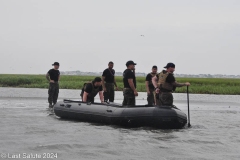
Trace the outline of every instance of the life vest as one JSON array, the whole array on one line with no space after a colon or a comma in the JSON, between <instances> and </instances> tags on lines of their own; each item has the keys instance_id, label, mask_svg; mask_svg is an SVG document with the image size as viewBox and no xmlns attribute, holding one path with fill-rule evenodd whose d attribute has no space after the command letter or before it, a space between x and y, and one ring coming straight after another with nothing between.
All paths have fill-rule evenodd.
<instances>
[{"instance_id":1,"label":"life vest","mask_svg":"<svg viewBox=\"0 0 240 160\"><path fill-rule=\"evenodd\" d=\"M87 85L90 84L92 85L92 92L88 94L87 99L87 101L91 99L92 98L93 98L98 94L99 90L100 87L95 88L93 82L86 82L88 83L84 83L80 96L83 98L84 90L85 90Z\"/></svg>"},{"instance_id":2,"label":"life vest","mask_svg":"<svg viewBox=\"0 0 240 160\"><path fill-rule=\"evenodd\" d=\"M168 76L169 74L171 74L166 71L164 70L158 74L158 83L157 83L159 88L161 89L165 89L171 91L172 91L174 87L172 84L166 82L166 80Z\"/></svg>"}]
</instances>

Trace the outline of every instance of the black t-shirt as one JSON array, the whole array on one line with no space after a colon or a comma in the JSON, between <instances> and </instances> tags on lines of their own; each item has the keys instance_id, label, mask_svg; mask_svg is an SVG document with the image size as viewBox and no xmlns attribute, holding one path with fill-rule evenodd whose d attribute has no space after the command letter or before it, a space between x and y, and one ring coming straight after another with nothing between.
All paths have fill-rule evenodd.
<instances>
[{"instance_id":1,"label":"black t-shirt","mask_svg":"<svg viewBox=\"0 0 240 160\"><path fill-rule=\"evenodd\" d=\"M150 82L149 83L148 87L149 85L149 89L154 89L154 87L152 83L152 79L153 77L151 73L149 73L146 77L146 81Z\"/></svg>"},{"instance_id":2,"label":"black t-shirt","mask_svg":"<svg viewBox=\"0 0 240 160\"><path fill-rule=\"evenodd\" d=\"M105 77L105 82L108 83L114 83L114 79L115 71L114 69L110 70L108 67L107 69L105 69L102 75L103 76Z\"/></svg>"},{"instance_id":3,"label":"black t-shirt","mask_svg":"<svg viewBox=\"0 0 240 160\"><path fill-rule=\"evenodd\" d=\"M59 70L52 69L51 68L48 72L49 75L51 80L55 80L53 81L58 82L58 77L59 79L60 74Z\"/></svg>"},{"instance_id":4,"label":"black t-shirt","mask_svg":"<svg viewBox=\"0 0 240 160\"><path fill-rule=\"evenodd\" d=\"M88 93L92 93L93 85L91 83L87 83L89 84L86 84L86 86L84 90L84 91ZM100 86L99 89L99 91L103 91L102 86ZM94 87L94 89L97 89L99 87Z\"/></svg>"},{"instance_id":5,"label":"black t-shirt","mask_svg":"<svg viewBox=\"0 0 240 160\"><path fill-rule=\"evenodd\" d=\"M176 81L174 75L173 74L169 74L166 79L167 84L168 83L172 83Z\"/></svg>"},{"instance_id":6,"label":"black t-shirt","mask_svg":"<svg viewBox=\"0 0 240 160\"><path fill-rule=\"evenodd\" d=\"M130 88L130 86L128 82L128 79L133 79L133 82L136 89L136 78L133 72L131 71L133 70L127 69L126 69L123 74L123 78L124 88Z\"/></svg>"}]
</instances>

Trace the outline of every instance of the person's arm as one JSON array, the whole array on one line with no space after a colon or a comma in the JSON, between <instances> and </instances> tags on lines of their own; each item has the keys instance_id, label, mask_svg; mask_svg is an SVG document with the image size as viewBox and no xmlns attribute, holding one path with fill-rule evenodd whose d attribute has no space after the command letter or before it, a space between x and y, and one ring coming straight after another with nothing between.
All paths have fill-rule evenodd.
<instances>
[{"instance_id":1,"label":"person's arm","mask_svg":"<svg viewBox=\"0 0 240 160\"><path fill-rule=\"evenodd\" d=\"M190 86L190 83L189 82L183 83L178 83L175 78L171 73L167 78L166 80L168 83L172 83L174 87L179 87L186 86Z\"/></svg>"},{"instance_id":2,"label":"person's arm","mask_svg":"<svg viewBox=\"0 0 240 160\"><path fill-rule=\"evenodd\" d=\"M105 82L105 76L102 76L102 85L104 92L108 92L106 91Z\"/></svg>"},{"instance_id":3,"label":"person's arm","mask_svg":"<svg viewBox=\"0 0 240 160\"><path fill-rule=\"evenodd\" d=\"M46 78L50 83L50 80L49 73L46 74Z\"/></svg>"},{"instance_id":4,"label":"person's arm","mask_svg":"<svg viewBox=\"0 0 240 160\"><path fill-rule=\"evenodd\" d=\"M88 93L84 91L83 97L82 101L85 102L87 102L87 97L89 93Z\"/></svg>"},{"instance_id":5,"label":"person's arm","mask_svg":"<svg viewBox=\"0 0 240 160\"><path fill-rule=\"evenodd\" d=\"M157 88L159 87L157 81L158 80L157 76L154 76L152 79L152 83L155 89L156 93L159 93L160 89L161 88Z\"/></svg>"},{"instance_id":6,"label":"person's arm","mask_svg":"<svg viewBox=\"0 0 240 160\"><path fill-rule=\"evenodd\" d=\"M104 103L104 98L103 91L99 91L99 97L101 101L101 103Z\"/></svg>"},{"instance_id":7,"label":"person's arm","mask_svg":"<svg viewBox=\"0 0 240 160\"><path fill-rule=\"evenodd\" d=\"M85 85L84 90L83 96L82 99L83 102L87 102L88 100L88 96L92 91L93 87L92 89L92 84L89 83Z\"/></svg>"},{"instance_id":8,"label":"person's arm","mask_svg":"<svg viewBox=\"0 0 240 160\"><path fill-rule=\"evenodd\" d=\"M115 77L114 75L114 84L116 88L117 91L118 89L118 88Z\"/></svg>"},{"instance_id":9,"label":"person's arm","mask_svg":"<svg viewBox=\"0 0 240 160\"><path fill-rule=\"evenodd\" d=\"M50 79L49 71L46 75L46 79L51 83L55 83L53 82L55 81Z\"/></svg>"},{"instance_id":10,"label":"person's arm","mask_svg":"<svg viewBox=\"0 0 240 160\"><path fill-rule=\"evenodd\" d=\"M154 76L152 79L152 83L155 89L158 87L157 80L157 76Z\"/></svg>"},{"instance_id":11,"label":"person's arm","mask_svg":"<svg viewBox=\"0 0 240 160\"><path fill-rule=\"evenodd\" d=\"M146 90L148 94L150 93L149 88L149 82L147 81L145 81Z\"/></svg>"},{"instance_id":12,"label":"person's arm","mask_svg":"<svg viewBox=\"0 0 240 160\"><path fill-rule=\"evenodd\" d=\"M134 85L133 80L134 79L128 79L128 82L130 87L134 92L135 96L139 95L138 94Z\"/></svg>"},{"instance_id":13,"label":"person's arm","mask_svg":"<svg viewBox=\"0 0 240 160\"><path fill-rule=\"evenodd\" d=\"M152 77L152 76L148 74L146 77L145 84L146 90L148 94L150 94L149 85L149 81L153 79L151 79Z\"/></svg>"},{"instance_id":14,"label":"person's arm","mask_svg":"<svg viewBox=\"0 0 240 160\"><path fill-rule=\"evenodd\" d=\"M190 83L189 82L183 83L178 83L176 80L174 83L173 81L173 86L178 87L186 86L190 86Z\"/></svg>"},{"instance_id":15,"label":"person's arm","mask_svg":"<svg viewBox=\"0 0 240 160\"><path fill-rule=\"evenodd\" d=\"M60 79L60 71L58 69L58 75L59 73L58 78L58 82Z\"/></svg>"}]
</instances>

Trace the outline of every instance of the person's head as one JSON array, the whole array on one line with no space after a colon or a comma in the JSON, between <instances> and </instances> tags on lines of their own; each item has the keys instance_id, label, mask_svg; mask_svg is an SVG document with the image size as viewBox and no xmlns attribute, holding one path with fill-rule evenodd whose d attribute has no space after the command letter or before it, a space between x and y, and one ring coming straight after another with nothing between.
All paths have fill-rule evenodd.
<instances>
[{"instance_id":1,"label":"person's head","mask_svg":"<svg viewBox=\"0 0 240 160\"><path fill-rule=\"evenodd\" d=\"M130 60L130 61L127 62L126 65L128 69L134 70L135 69L135 65L137 65L137 64Z\"/></svg>"},{"instance_id":2,"label":"person's head","mask_svg":"<svg viewBox=\"0 0 240 160\"><path fill-rule=\"evenodd\" d=\"M55 63L51 65L55 67L53 68L57 70L58 69L59 69L60 64L57 62L53 62Z\"/></svg>"},{"instance_id":3,"label":"person's head","mask_svg":"<svg viewBox=\"0 0 240 160\"><path fill-rule=\"evenodd\" d=\"M114 64L111 60L108 64L109 69L112 69L114 65Z\"/></svg>"},{"instance_id":4,"label":"person's head","mask_svg":"<svg viewBox=\"0 0 240 160\"><path fill-rule=\"evenodd\" d=\"M156 74L158 70L157 66L154 65L152 68L152 73Z\"/></svg>"},{"instance_id":5,"label":"person's head","mask_svg":"<svg viewBox=\"0 0 240 160\"><path fill-rule=\"evenodd\" d=\"M98 87L100 87L102 84L102 79L100 77L96 77L93 81L93 84Z\"/></svg>"},{"instance_id":6,"label":"person's head","mask_svg":"<svg viewBox=\"0 0 240 160\"><path fill-rule=\"evenodd\" d=\"M175 64L173 63L169 63L163 68L166 68L167 71L171 73L173 73L175 70Z\"/></svg>"}]
</instances>

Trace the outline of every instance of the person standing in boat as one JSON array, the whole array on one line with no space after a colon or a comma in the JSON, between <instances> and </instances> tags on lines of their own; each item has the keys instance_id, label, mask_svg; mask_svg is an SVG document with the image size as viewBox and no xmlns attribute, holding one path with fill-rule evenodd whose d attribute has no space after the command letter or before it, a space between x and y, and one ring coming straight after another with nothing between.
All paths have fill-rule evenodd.
<instances>
[{"instance_id":1,"label":"person standing in boat","mask_svg":"<svg viewBox=\"0 0 240 160\"><path fill-rule=\"evenodd\" d=\"M109 102L114 102L115 90L114 92L114 87L115 85L117 91L118 89L115 78L115 70L113 69L114 63L110 61L108 64L108 68L103 71L102 78L102 84L104 92L104 100L106 103L109 99Z\"/></svg>"},{"instance_id":2,"label":"person standing in boat","mask_svg":"<svg viewBox=\"0 0 240 160\"><path fill-rule=\"evenodd\" d=\"M83 87L81 95L83 103L84 102L89 102L94 103L94 99L97 94L99 94L99 96L102 104L103 103L104 103L103 89L102 86L102 79L100 77L96 77L93 81L88 83L84 84L84 87Z\"/></svg>"},{"instance_id":3,"label":"person standing in boat","mask_svg":"<svg viewBox=\"0 0 240 160\"><path fill-rule=\"evenodd\" d=\"M148 105L152 105L156 104L156 96L155 89L152 83L152 79L155 75L156 76L158 68L157 70L157 66L153 66L152 68L152 72L147 75L146 77L145 86L146 84L147 97Z\"/></svg>"},{"instance_id":4,"label":"person standing in boat","mask_svg":"<svg viewBox=\"0 0 240 160\"><path fill-rule=\"evenodd\" d=\"M134 97L138 96L138 93L136 89L136 84L135 69L135 65L137 64L132 61L128 61L126 64L127 68L124 72L123 75L123 80L124 86L123 93L124 97L123 104L125 106L134 106L136 103L136 98Z\"/></svg>"},{"instance_id":5,"label":"person standing in boat","mask_svg":"<svg viewBox=\"0 0 240 160\"><path fill-rule=\"evenodd\" d=\"M48 72L47 71L46 78L49 82L48 96L49 108L53 108L53 105L55 105L57 101L59 92L59 82L58 84L60 77L60 71L58 70L60 65L58 62L54 62L54 64L51 64L54 66L52 70L51 68Z\"/></svg>"},{"instance_id":6,"label":"person standing in boat","mask_svg":"<svg viewBox=\"0 0 240 160\"><path fill-rule=\"evenodd\" d=\"M158 92L159 94L159 102L161 102L157 105L165 105L174 107L173 102L173 97L172 92L175 91L176 87L189 86L190 86L190 84L189 82L183 83L178 83L175 78L173 72L174 74L175 68L175 64L173 63L169 63L163 68L166 68L166 70L164 70L161 72L156 76L152 79L152 82L155 88L157 94Z\"/></svg>"}]
</instances>

